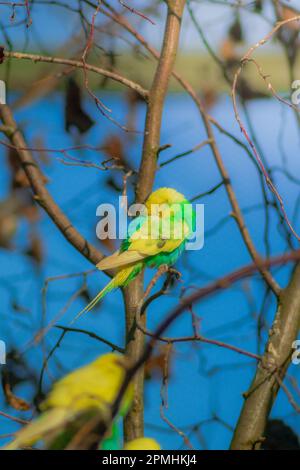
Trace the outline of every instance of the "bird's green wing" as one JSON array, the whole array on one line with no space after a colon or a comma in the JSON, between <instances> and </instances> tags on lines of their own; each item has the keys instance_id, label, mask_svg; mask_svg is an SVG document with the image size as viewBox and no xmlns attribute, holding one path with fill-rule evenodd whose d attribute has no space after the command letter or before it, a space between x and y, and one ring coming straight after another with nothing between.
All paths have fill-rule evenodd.
<instances>
[{"instance_id":1,"label":"bird's green wing","mask_svg":"<svg viewBox=\"0 0 300 470\"><path fill-rule=\"evenodd\" d=\"M119 450L121 446L121 434L120 432L118 420L115 420L110 430L102 441L99 447L100 450Z\"/></svg>"}]
</instances>

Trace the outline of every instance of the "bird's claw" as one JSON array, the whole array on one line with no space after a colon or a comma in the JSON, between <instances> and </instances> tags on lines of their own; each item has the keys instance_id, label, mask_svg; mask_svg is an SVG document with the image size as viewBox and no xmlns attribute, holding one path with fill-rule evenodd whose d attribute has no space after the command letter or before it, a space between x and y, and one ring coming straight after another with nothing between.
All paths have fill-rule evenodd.
<instances>
[{"instance_id":1,"label":"bird's claw","mask_svg":"<svg viewBox=\"0 0 300 470\"><path fill-rule=\"evenodd\" d=\"M172 276L174 276L177 280L181 279L182 275L182 273L176 269L171 267L169 268L168 269L168 273Z\"/></svg>"}]
</instances>

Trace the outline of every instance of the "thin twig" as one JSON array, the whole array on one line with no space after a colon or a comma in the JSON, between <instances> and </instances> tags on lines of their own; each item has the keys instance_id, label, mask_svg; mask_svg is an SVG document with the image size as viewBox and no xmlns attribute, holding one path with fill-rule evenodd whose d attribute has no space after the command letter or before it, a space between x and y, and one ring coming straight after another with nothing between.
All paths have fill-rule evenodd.
<instances>
[{"instance_id":1,"label":"thin twig","mask_svg":"<svg viewBox=\"0 0 300 470\"><path fill-rule=\"evenodd\" d=\"M2 416L6 418L16 422L20 424L26 425L31 421L21 419L8 414L2 411L0 411L0 416Z\"/></svg>"},{"instance_id":2,"label":"thin twig","mask_svg":"<svg viewBox=\"0 0 300 470\"><path fill-rule=\"evenodd\" d=\"M67 333L68 332L80 333L88 336L105 344L110 347L113 351L117 351L123 354L124 353L124 349L119 346L92 332L82 329L70 327L68 327L60 325L55 325L54 327L62 330Z\"/></svg>"}]
</instances>

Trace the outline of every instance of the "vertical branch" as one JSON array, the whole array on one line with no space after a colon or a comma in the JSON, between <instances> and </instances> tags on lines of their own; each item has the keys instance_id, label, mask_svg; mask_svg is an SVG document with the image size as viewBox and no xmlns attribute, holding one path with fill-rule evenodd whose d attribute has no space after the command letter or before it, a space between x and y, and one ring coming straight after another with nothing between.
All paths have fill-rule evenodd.
<instances>
[{"instance_id":1,"label":"vertical branch","mask_svg":"<svg viewBox=\"0 0 300 470\"><path fill-rule=\"evenodd\" d=\"M175 61L178 45L182 14L185 2L185 0L168 0L168 13L162 50L150 92L147 116L146 121L142 160L140 168L137 190L137 202L144 202L151 191L155 175L157 162L157 155L160 144L160 138L161 124L164 101L167 93L168 85Z\"/></svg>"},{"instance_id":2,"label":"vertical branch","mask_svg":"<svg viewBox=\"0 0 300 470\"><path fill-rule=\"evenodd\" d=\"M151 191L154 182L157 164L157 156L160 144L160 137L163 107L168 88L169 80L172 73L178 47L181 23L185 0L166 0L168 10L162 50L150 92L146 118L144 143L136 193L136 199L138 203L144 202ZM144 333L136 327L136 318L140 302L143 297L143 278L142 274L124 290L124 296L126 308L126 352L131 361L136 361L141 355L144 345ZM143 403L144 381L144 371L142 367L134 378L134 397L132 409L124 420L124 437L126 441L142 436L144 428L144 410ZM145 327L146 314L139 322Z\"/></svg>"},{"instance_id":3,"label":"vertical branch","mask_svg":"<svg viewBox=\"0 0 300 470\"><path fill-rule=\"evenodd\" d=\"M245 450L258 449L263 439L263 435L271 408L275 400L289 364L292 351L292 344L297 338L300 325L300 265L298 264L292 276L288 287L281 292L277 311L273 325L269 333L269 337L262 361L258 364L255 376L249 391L245 395L245 401L236 427L231 445L231 449L238 450Z\"/></svg>"}]
</instances>

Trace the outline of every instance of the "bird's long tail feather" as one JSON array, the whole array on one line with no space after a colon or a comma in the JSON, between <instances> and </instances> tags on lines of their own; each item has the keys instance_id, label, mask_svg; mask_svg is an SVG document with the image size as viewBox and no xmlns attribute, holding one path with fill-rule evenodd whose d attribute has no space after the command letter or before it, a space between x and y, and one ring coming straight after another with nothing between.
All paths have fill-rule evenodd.
<instances>
[{"instance_id":1,"label":"bird's long tail feather","mask_svg":"<svg viewBox=\"0 0 300 470\"><path fill-rule=\"evenodd\" d=\"M111 280L92 300L88 305L75 316L71 323L72 324L80 318L83 314L88 312L93 309L98 302L108 293L114 289L121 286L125 286L130 281L141 271L142 267L142 262L125 268L120 270Z\"/></svg>"},{"instance_id":2,"label":"bird's long tail feather","mask_svg":"<svg viewBox=\"0 0 300 470\"><path fill-rule=\"evenodd\" d=\"M93 309L96 304L109 292L115 288L114 283L114 278L97 294L87 306L78 313L72 321L71 324L75 323L83 314L88 312Z\"/></svg>"}]
</instances>

